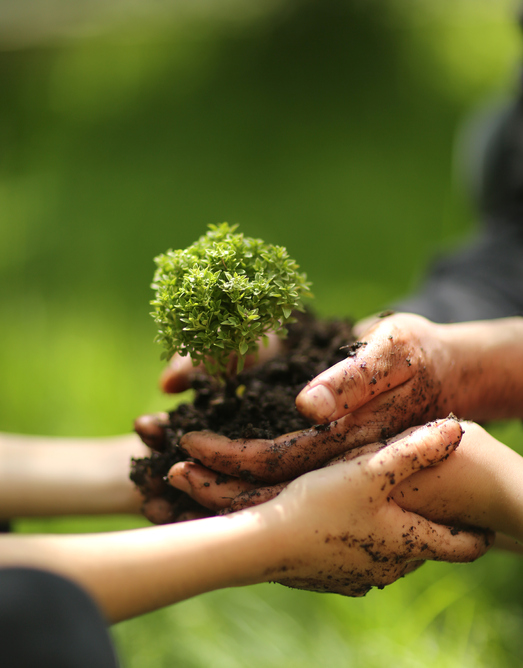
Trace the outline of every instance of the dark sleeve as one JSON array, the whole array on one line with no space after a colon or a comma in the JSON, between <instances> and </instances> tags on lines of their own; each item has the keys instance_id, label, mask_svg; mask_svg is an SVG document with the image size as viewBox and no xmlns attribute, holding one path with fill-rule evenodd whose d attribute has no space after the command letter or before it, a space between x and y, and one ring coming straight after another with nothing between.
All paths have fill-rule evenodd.
<instances>
[{"instance_id":1,"label":"dark sleeve","mask_svg":"<svg viewBox=\"0 0 523 668\"><path fill-rule=\"evenodd\" d=\"M23 668L42 666L57 668L117 668L118 664L104 619L91 598L77 585L58 575L44 571L26 568L5 568L0 570L0 666Z\"/></svg>"},{"instance_id":2,"label":"dark sleeve","mask_svg":"<svg viewBox=\"0 0 523 668\"><path fill-rule=\"evenodd\" d=\"M523 315L523 229L489 231L484 233L466 248L450 256L437 260L432 267L421 289L417 292L393 305L394 310L415 313L424 316L435 322L446 323L499 318L519 315Z\"/></svg>"},{"instance_id":3,"label":"dark sleeve","mask_svg":"<svg viewBox=\"0 0 523 668\"><path fill-rule=\"evenodd\" d=\"M396 310L417 313L437 322L469 321L523 315L523 96L511 105L500 110L484 125L483 136L476 136L476 144L481 145L481 156L477 155L476 147L470 147L472 153L479 161L474 189L480 225L477 235L466 247L451 255L437 259L430 269L423 285L417 292L393 305Z\"/></svg>"}]
</instances>

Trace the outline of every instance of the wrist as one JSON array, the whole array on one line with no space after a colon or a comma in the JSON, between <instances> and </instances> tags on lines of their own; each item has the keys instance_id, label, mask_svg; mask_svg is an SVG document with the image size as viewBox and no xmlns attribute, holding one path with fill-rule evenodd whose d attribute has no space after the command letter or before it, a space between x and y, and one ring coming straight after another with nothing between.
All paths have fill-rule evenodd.
<instances>
[{"instance_id":1,"label":"wrist","mask_svg":"<svg viewBox=\"0 0 523 668\"><path fill-rule=\"evenodd\" d=\"M224 587L252 585L274 580L285 559L287 542L289 537L284 528L281 516L270 502L260 506L214 519L221 522L220 533L226 538L223 545ZM216 547L216 539L211 536L210 543Z\"/></svg>"},{"instance_id":2,"label":"wrist","mask_svg":"<svg viewBox=\"0 0 523 668\"><path fill-rule=\"evenodd\" d=\"M444 325L438 325L438 336L446 349L448 355L443 380L444 393L442 399L448 407L460 417L482 422L493 419L523 417L523 381L519 372L523 365L523 318L516 317L504 319Z\"/></svg>"}]
</instances>

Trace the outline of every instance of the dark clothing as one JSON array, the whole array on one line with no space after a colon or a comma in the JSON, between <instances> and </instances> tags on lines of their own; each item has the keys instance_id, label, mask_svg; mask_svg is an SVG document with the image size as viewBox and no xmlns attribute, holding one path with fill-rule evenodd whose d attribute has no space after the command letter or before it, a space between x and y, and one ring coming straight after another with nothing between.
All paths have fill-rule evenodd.
<instances>
[{"instance_id":1,"label":"dark clothing","mask_svg":"<svg viewBox=\"0 0 523 668\"><path fill-rule=\"evenodd\" d=\"M437 261L430 272L423 288L412 296L394 305L395 310L422 315L435 322L444 323L491 319L513 316L523 315L523 224L517 229L510 227L500 220L499 225L485 231L467 248L455 254Z\"/></svg>"},{"instance_id":2,"label":"dark clothing","mask_svg":"<svg viewBox=\"0 0 523 668\"><path fill-rule=\"evenodd\" d=\"M25 568L0 568L0 666L8 668L117 668L118 664L104 619L91 599L81 588L64 578L48 572Z\"/></svg>"},{"instance_id":3,"label":"dark clothing","mask_svg":"<svg viewBox=\"0 0 523 668\"><path fill-rule=\"evenodd\" d=\"M514 105L498 114L488 125L488 136L480 138L483 149L477 186L478 206L482 227L475 241L461 251L441 259L434 264L423 287L419 292L395 305L396 310L417 313L437 322L469 321L523 315L523 96Z\"/></svg>"}]
</instances>

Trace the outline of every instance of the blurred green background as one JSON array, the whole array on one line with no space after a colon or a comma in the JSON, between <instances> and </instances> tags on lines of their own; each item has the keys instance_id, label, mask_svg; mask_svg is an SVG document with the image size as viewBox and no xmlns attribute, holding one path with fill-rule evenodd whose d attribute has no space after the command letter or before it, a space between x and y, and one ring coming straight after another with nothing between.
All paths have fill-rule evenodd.
<instances>
[{"instance_id":1,"label":"blurred green background","mask_svg":"<svg viewBox=\"0 0 523 668\"><path fill-rule=\"evenodd\" d=\"M433 253L462 243L476 226L475 211L453 179L456 132L476 108L503 100L513 90L521 53L512 4L507 0L322 0L222 0L131 2L0 0L0 430L55 435L109 435L128 431L136 415L173 406L157 389L160 351L153 343L154 329L148 307L154 255L189 244L213 222L239 223L244 233L286 246L313 281L317 311L324 315L366 316L414 288ZM493 553L471 567L429 564L402 582L360 600L290 591L275 584L214 593L113 627L125 668L313 666L490 667L520 666L523 658L523 569L518 558ZM17 522L19 531L86 531L144 524L119 517ZM520 425L497 425L493 431L515 447L523 439Z\"/></svg>"}]
</instances>

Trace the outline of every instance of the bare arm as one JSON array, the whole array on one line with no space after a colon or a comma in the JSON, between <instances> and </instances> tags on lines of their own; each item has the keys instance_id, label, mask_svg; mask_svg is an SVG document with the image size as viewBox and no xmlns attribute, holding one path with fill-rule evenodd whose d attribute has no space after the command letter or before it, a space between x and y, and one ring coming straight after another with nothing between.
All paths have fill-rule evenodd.
<instances>
[{"instance_id":1,"label":"bare arm","mask_svg":"<svg viewBox=\"0 0 523 668\"><path fill-rule=\"evenodd\" d=\"M142 498L129 479L130 457L147 457L150 450L134 435L95 439L50 438L7 434L0 434L0 517L5 519L26 516L43 516L73 514L130 513L139 512Z\"/></svg>"},{"instance_id":2,"label":"bare arm","mask_svg":"<svg viewBox=\"0 0 523 668\"><path fill-rule=\"evenodd\" d=\"M447 342L451 357L451 369L449 375L449 384L454 383L454 391L447 390L452 399L456 399L456 408L462 416L478 422L506 418L523 418L523 377L521 371L523 367L523 316L496 320L446 325L440 325L442 342Z\"/></svg>"},{"instance_id":3,"label":"bare arm","mask_svg":"<svg viewBox=\"0 0 523 668\"><path fill-rule=\"evenodd\" d=\"M319 591L331 591L359 597L375 585L384 586L413 570L425 559L469 561L482 555L490 546L484 535L464 532L455 534L448 529L402 509L390 497L390 492L404 479L421 467L437 463L456 447L462 432L456 422L447 420L439 424L421 428L380 451L309 474L290 484L279 497L262 506L224 517L216 517L185 523L114 533L73 536L0 536L0 566L16 565L38 567L57 572L77 582L92 595L110 620L119 621L213 589L269 581L279 581L287 585Z\"/></svg>"}]
</instances>

